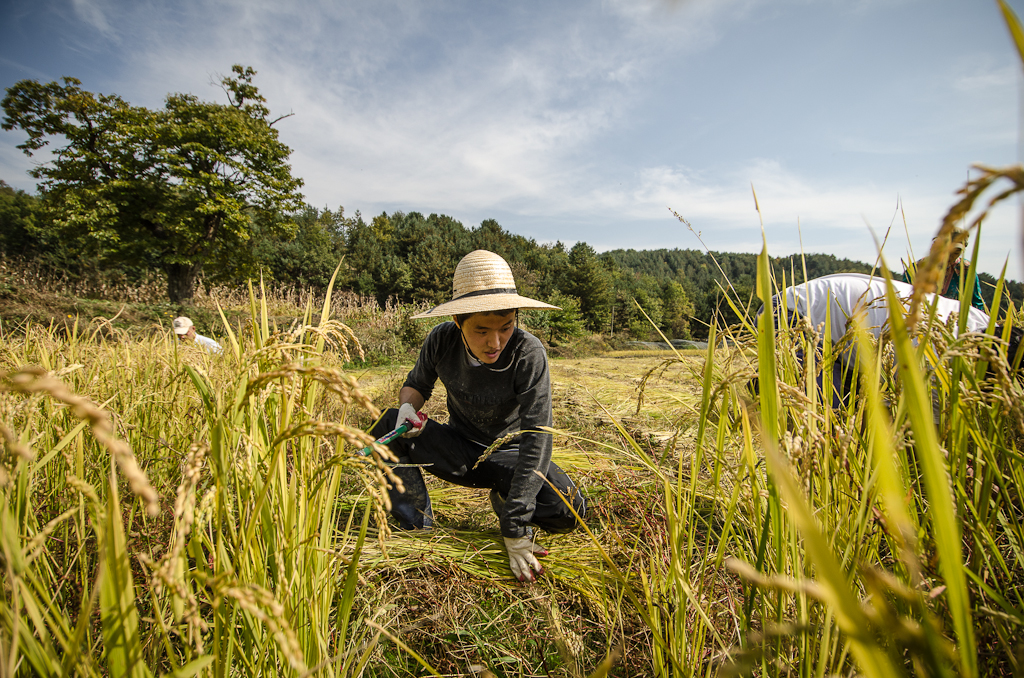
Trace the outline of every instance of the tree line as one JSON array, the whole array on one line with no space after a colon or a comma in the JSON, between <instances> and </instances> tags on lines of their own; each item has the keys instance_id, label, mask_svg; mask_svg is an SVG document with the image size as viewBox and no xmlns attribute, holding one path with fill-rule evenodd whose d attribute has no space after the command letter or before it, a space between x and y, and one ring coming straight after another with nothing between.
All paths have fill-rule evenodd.
<instances>
[{"instance_id":1,"label":"tree line","mask_svg":"<svg viewBox=\"0 0 1024 678\"><path fill-rule=\"evenodd\" d=\"M598 254L588 243L543 243L507 232L493 219L469 228L449 216L414 212L377 215L371 218L305 204L287 161L291 150L280 141L266 102L253 83L254 70L235 65L232 75L221 79L225 103L204 102L192 95L171 94L159 111L133 106L117 96L87 93L73 77L45 84L26 79L6 90L2 128L23 130L29 138L19 147L30 156L52 143L59 144L50 161L36 165L30 172L39 182L36 196L0 183L0 252L72 276L116 266L128 279L156 271L166 275L168 299L187 306L200 275L215 283L240 283L256 275L306 288L325 288L339 261L344 261L338 284L344 289L386 300L432 304L447 300L456 263L475 248L495 251L510 262L522 293L553 303L564 311L531 317L531 323L553 342L587 332L626 334L635 338L702 338L716 315L728 323L738 321L736 310L755 304L755 255L691 250L616 250ZM869 272L870 265L827 255L773 259L777 280L795 280L840 272ZM991 304L993 279L984 275L983 296ZM1021 284L1011 283L1009 291L1018 305L1024 294Z\"/></svg>"}]
</instances>

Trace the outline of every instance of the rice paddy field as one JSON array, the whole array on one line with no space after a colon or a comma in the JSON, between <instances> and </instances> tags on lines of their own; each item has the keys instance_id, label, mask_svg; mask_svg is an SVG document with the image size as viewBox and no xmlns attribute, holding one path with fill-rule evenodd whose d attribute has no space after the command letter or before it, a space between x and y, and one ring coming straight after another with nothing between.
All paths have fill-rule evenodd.
<instances>
[{"instance_id":1,"label":"rice paddy field","mask_svg":"<svg viewBox=\"0 0 1024 678\"><path fill-rule=\"evenodd\" d=\"M176 341L165 325L125 329L101 317L5 328L0 354L1 522L0 676L650 676L1015 675L1024 663L1024 510L1022 506L1024 398L1003 337L963 333L931 320L926 308L874 342L863 330L850 329L860 355L857 395L840 409L823 404L814 377L830 373L834 347L818 342L820 328L790 327L767 314L745 326L713 328L706 352L619 352L550 360L555 404L554 457L590 498L584 529L568 535L537 535L551 552L535 585L513 581L486 492L428 481L436 513L434 530L404 533L388 524L386 449L360 456L379 409L393 405L412 358L367 362L366 348L401 330L403 312L330 294L317 300L256 289L205 298L225 351L218 356ZM769 298L786 281L771 281L764 253L758 294ZM444 420L443 390L427 403L427 414Z\"/></svg>"},{"instance_id":2,"label":"rice paddy field","mask_svg":"<svg viewBox=\"0 0 1024 678\"><path fill-rule=\"evenodd\" d=\"M225 347L220 356L178 341L169 329L171 310L77 303L73 307L114 311L0 324L0 676L463 676L492 677L715 676L1024 676L1024 384L1020 352L1008 353L1010 328L1024 324L998 282L988 331L966 332L966 309L942 324L924 295L948 261L953 229L994 184L1010 182L971 223L976 261L986 209L1024 189L1024 170L977 168L917 270L913 296L901 301L889 287L889 325L876 340L855 314L841 343L856 347L851 397L836 405L827 394L842 346L831 344L829 327L768 313L749 318L750 299L726 298L741 324L710 327L706 351L626 351L550 359L554 401L554 457L590 499L582 530L566 535L536 535L550 551L538 583L515 582L486 492L428 481L435 512L434 530L403 532L388 523L389 452L364 433L396 396L427 328L408 320L413 310L328 291L317 298L294 290L203 290L192 312ZM757 298L766 302L801 275L773 280L766 247L758 259ZM424 408L434 418L445 419L443 389ZM960 279L975 280L973 264Z\"/></svg>"},{"instance_id":3,"label":"rice paddy field","mask_svg":"<svg viewBox=\"0 0 1024 678\"><path fill-rule=\"evenodd\" d=\"M739 325L711 324L706 351L625 351L552 358L554 457L589 498L582 529L568 535L536 535L550 551L536 584L515 582L486 492L427 481L436 514L433 530L401 532L388 520L389 452L364 433L396 396L427 328L409 320L414 310L328 290L318 297L295 289L201 289L188 313L225 346L220 356L177 341L169 326L176 309L157 301L159 280L118 292L118 304L39 289L0 304L0 491L0 678L38 676L219 678L463 676L480 678L785 676L964 677L1024 675L1024 388L1020 352L1008 353L1010 328L1024 326L1018 310L1004 301L1000 276L987 333L966 333L966 308L943 324L925 298L945 269L955 225L969 229L977 262L983 221L990 207L1024 190L1024 167L976 167L917 270L912 299L900 301L889 288L890 325L876 340L854 315L842 343L857 348L850 398L831 403L831 374L842 347L831 344L829 328L771 313L745 314L806 274L773 280L766 245L758 260L756 299L739 299L726 279L721 287ZM999 1L1023 60L1024 28ZM424 411L445 420L443 388ZM970 298L976 270L971 264L960 297ZM33 272L0 270L25 284Z\"/></svg>"}]
</instances>

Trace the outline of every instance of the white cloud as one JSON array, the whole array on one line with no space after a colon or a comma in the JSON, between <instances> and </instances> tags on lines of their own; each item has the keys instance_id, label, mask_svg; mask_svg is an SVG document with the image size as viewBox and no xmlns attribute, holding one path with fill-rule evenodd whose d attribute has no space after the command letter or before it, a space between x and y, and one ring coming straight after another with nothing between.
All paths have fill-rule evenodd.
<instances>
[{"instance_id":1,"label":"white cloud","mask_svg":"<svg viewBox=\"0 0 1024 678\"><path fill-rule=\"evenodd\" d=\"M0 131L0 167L3 173L0 178L12 187L29 192L35 192L35 180L28 175L28 171L37 164L48 159L49 154L46 150L36 152L31 159L15 147L26 140L26 135L16 129L15 131Z\"/></svg>"},{"instance_id":2,"label":"white cloud","mask_svg":"<svg viewBox=\"0 0 1024 678\"><path fill-rule=\"evenodd\" d=\"M0 57L0 65L10 69L16 73L18 77L29 79L48 80L48 75L41 71L28 65L6 58Z\"/></svg>"},{"instance_id":3,"label":"white cloud","mask_svg":"<svg viewBox=\"0 0 1024 678\"><path fill-rule=\"evenodd\" d=\"M251 63L260 71L256 81L274 111L291 110L298 114L280 124L283 138L295 149L295 172L306 179L306 195L317 204L336 202L339 189L367 203L403 202L451 210L545 199L571 172L566 159L623 116L630 106L629 88L644 68L641 47L620 38L623 29L602 16L567 16L560 25L548 25L543 15L529 17L510 40L495 40L488 34L447 34L432 20L403 10L407 5L369 9L357 5L296 14L317 16L319 21L287 20L274 9L218 8L193 2L189 14L202 13L211 27L236 20L242 27L221 41L211 40L205 27L192 34L145 35L146 51L138 56L128 82L150 82L150 102L170 89L196 89L196 73L209 73L210 64ZM316 55L299 50L278 61L268 58L275 45L317 44ZM207 87L201 96L216 97L220 93Z\"/></svg>"},{"instance_id":4,"label":"white cloud","mask_svg":"<svg viewBox=\"0 0 1024 678\"><path fill-rule=\"evenodd\" d=\"M113 28L107 19L107 10L101 0L70 0L74 13L80 20L88 25L108 38L114 36L115 32Z\"/></svg>"},{"instance_id":5,"label":"white cloud","mask_svg":"<svg viewBox=\"0 0 1024 678\"><path fill-rule=\"evenodd\" d=\"M801 251L814 252L830 252L841 258L872 262L876 255L875 236L880 241L890 232L885 251L889 266L897 269L901 258L907 258L908 246L920 252L926 247L942 218L956 199L951 192L935 192L916 185L900 196L871 184L835 186L827 179L798 175L773 160L759 159L719 175L687 168L662 166L647 168L638 174L636 185L619 191L603 190L592 193L593 218L603 213L630 225L628 232L604 232L600 238L583 238L604 248L700 247L698 240L671 216L670 208L686 219L710 249L720 251L759 251L762 221L772 255L783 255ZM1019 277L1020 251L1017 215L1011 206L998 207L985 223L980 261L984 270L997 272L1010 253L1010 276ZM761 213L755 210L753 190Z\"/></svg>"},{"instance_id":6,"label":"white cloud","mask_svg":"<svg viewBox=\"0 0 1024 678\"><path fill-rule=\"evenodd\" d=\"M1012 90L1018 83L1020 76L1020 64L1002 65L997 66L990 64L974 67L966 72L962 71L954 75L953 85L956 90L968 93L976 93L980 90L996 90L1001 91Z\"/></svg>"}]
</instances>

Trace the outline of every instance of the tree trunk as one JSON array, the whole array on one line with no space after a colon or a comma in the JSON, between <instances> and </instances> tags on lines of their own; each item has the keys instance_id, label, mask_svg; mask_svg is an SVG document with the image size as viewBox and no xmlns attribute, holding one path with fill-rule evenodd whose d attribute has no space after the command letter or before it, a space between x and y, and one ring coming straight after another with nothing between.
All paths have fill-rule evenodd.
<instances>
[{"instance_id":1,"label":"tree trunk","mask_svg":"<svg viewBox=\"0 0 1024 678\"><path fill-rule=\"evenodd\" d=\"M187 264L169 264L166 269L168 281L167 288L168 297L171 303L190 303L194 294L196 278L201 269L201 265Z\"/></svg>"}]
</instances>

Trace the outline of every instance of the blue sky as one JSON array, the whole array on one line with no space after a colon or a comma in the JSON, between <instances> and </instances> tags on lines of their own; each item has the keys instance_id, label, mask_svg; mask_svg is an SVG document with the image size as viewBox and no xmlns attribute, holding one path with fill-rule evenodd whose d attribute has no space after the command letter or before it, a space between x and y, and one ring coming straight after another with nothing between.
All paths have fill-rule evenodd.
<instances>
[{"instance_id":1,"label":"blue sky","mask_svg":"<svg viewBox=\"0 0 1024 678\"><path fill-rule=\"evenodd\" d=\"M870 229L880 236L894 224L885 254L894 269L910 244L921 257L973 162L999 166L1019 161L1021 69L995 2L954 0L610 0L603 2L366 2L234 0L119 1L105 0L4 0L0 8L0 84L75 76L91 91L118 94L133 104L159 107L168 92L190 92L211 100L224 100L214 82L235 63L250 64L274 114L295 113L278 124L309 203L368 215L401 210L446 213L471 226L495 217L506 229L544 242L585 240L597 248L702 248L696 236L672 216L669 207L685 217L713 251L758 251L762 220L773 255L805 250L873 262L876 252ZM1009 277L1023 279L1019 202L995 210L984 228L980 265L995 275L1009 256ZM34 162L15 148L25 135L0 131L0 178L21 189L35 189L25 170ZM762 215L756 213L750 187L756 190ZM1024 1L1010 0L1020 14Z\"/></svg>"}]
</instances>

